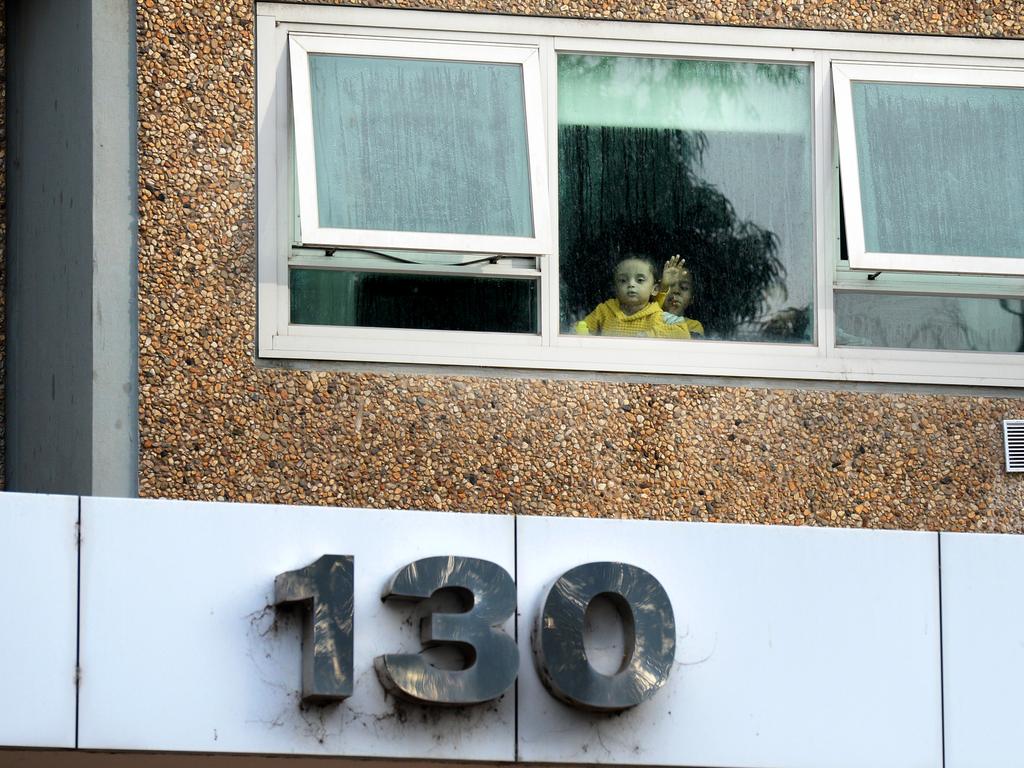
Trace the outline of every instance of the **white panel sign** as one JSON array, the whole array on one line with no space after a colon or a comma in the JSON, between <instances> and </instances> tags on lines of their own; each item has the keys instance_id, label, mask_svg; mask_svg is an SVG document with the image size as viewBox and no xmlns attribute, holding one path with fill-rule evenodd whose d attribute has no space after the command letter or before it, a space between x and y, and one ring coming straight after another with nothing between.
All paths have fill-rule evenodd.
<instances>
[{"instance_id":1,"label":"white panel sign","mask_svg":"<svg viewBox=\"0 0 1024 768\"><path fill-rule=\"evenodd\" d=\"M5 616L0 633L0 746L71 748L75 746L75 699L78 497L2 493L0 497L0 602Z\"/></svg>"},{"instance_id":2,"label":"white panel sign","mask_svg":"<svg viewBox=\"0 0 1024 768\"><path fill-rule=\"evenodd\" d=\"M519 757L524 761L690 766L776 766L818 768L936 768L942 764L937 538L936 534L748 526L520 517L518 521L518 579L520 612ZM677 631L675 666L666 685L647 701L619 716L577 711L547 696L534 669L528 638L545 589L566 570L581 563L613 559L642 567L662 583L672 603Z\"/></svg>"},{"instance_id":3,"label":"white panel sign","mask_svg":"<svg viewBox=\"0 0 1024 768\"><path fill-rule=\"evenodd\" d=\"M514 761L515 692L482 706L445 709L398 703L384 692L372 667L375 655L419 652L419 627L410 604L382 604L380 591L396 570L423 557L452 554L487 559L514 574L514 518L503 516L83 498L81 685L79 743L82 748L309 754ZM277 615L272 605L276 575L309 565L323 554L354 555L354 693L348 700L325 706L301 706L301 621Z\"/></svg>"},{"instance_id":4,"label":"white panel sign","mask_svg":"<svg viewBox=\"0 0 1024 768\"><path fill-rule=\"evenodd\" d=\"M82 499L80 747L94 749L334 755L466 760L808 768L938 768L942 760L938 539L935 534L546 518L132 500ZM505 632L519 636L518 708L514 690L486 704L445 708L401 703L385 692L372 665L377 655L420 651L419 616L408 603L381 603L381 588L409 595L410 582L388 582L411 562L447 554L489 560L517 577L519 620L505 622ZM540 682L529 637L547 587L571 570L567 583L590 589L619 573L645 607L641 621L663 665L642 667L649 683L670 669L667 682L647 700L618 714L580 710L552 697ZM302 705L301 615L273 609L276 576L300 571L326 554L354 556L354 683L351 696L337 704ZM563 658L566 621L587 600L571 590L545 623L561 632L545 659ZM565 695L561 698L603 709L630 707L618 694ZM609 634L587 634L586 655L595 665L609 661ZM491 596L477 605L494 605L501 579L477 569L475 582ZM476 663L482 687L494 684L497 667L481 656ZM406 572L416 584L445 569L443 563ZM290 581L287 594L302 594L304 582ZM567 680L549 665L549 684ZM587 566L604 560L636 567Z\"/></svg>"},{"instance_id":5,"label":"white panel sign","mask_svg":"<svg viewBox=\"0 0 1024 768\"><path fill-rule=\"evenodd\" d=\"M1024 583L1024 537L1001 535L941 534L943 661L947 768L1007 768L1024 765L1024 733L1021 728L1021 717L1024 712L1024 603L1021 599L1021 588Z\"/></svg>"}]
</instances>

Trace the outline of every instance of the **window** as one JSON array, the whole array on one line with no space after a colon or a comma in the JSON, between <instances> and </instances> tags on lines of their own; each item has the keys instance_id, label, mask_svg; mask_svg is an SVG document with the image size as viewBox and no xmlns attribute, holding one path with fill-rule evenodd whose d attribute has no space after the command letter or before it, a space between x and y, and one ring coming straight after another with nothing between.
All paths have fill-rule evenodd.
<instances>
[{"instance_id":1,"label":"window","mask_svg":"<svg viewBox=\"0 0 1024 768\"><path fill-rule=\"evenodd\" d=\"M538 58L537 48L295 34L289 37L295 134L296 169L302 244L327 246L539 254L549 250Z\"/></svg>"},{"instance_id":2,"label":"window","mask_svg":"<svg viewBox=\"0 0 1024 768\"><path fill-rule=\"evenodd\" d=\"M1024 70L1012 70L835 63L833 69L841 166L851 170L842 177L850 265L859 269L1022 275L1024 270L1024 186Z\"/></svg>"},{"instance_id":3,"label":"window","mask_svg":"<svg viewBox=\"0 0 1024 768\"><path fill-rule=\"evenodd\" d=\"M1024 43L580 21L259 3L257 23L259 354L264 357L709 375L1024 386L1024 89Z\"/></svg>"},{"instance_id":4,"label":"window","mask_svg":"<svg viewBox=\"0 0 1024 768\"><path fill-rule=\"evenodd\" d=\"M537 47L296 33L288 36L294 152L295 201L298 217L288 275L290 320L292 325L389 328L534 334L539 332L537 259L551 249Z\"/></svg>"},{"instance_id":5,"label":"window","mask_svg":"<svg viewBox=\"0 0 1024 768\"><path fill-rule=\"evenodd\" d=\"M811 66L806 64L567 54L558 56L559 260L561 280L560 327L567 333L608 293L609 276L624 253L651 254L659 265L678 252L684 259L694 285L692 302L684 310L703 324L704 338L758 341L765 338L761 325L792 302L811 311L814 273L811 88ZM810 337L789 331L771 340L810 343Z\"/></svg>"},{"instance_id":6,"label":"window","mask_svg":"<svg viewBox=\"0 0 1024 768\"><path fill-rule=\"evenodd\" d=\"M1003 275L1024 275L1024 208L1010 201L1024 200L1024 70L838 62L831 65L835 82L836 126L842 175L846 252L850 268L874 271L870 276L848 274L835 298L836 341L839 346L1015 353L1024 351L1024 307L1019 279L999 278Z\"/></svg>"}]
</instances>

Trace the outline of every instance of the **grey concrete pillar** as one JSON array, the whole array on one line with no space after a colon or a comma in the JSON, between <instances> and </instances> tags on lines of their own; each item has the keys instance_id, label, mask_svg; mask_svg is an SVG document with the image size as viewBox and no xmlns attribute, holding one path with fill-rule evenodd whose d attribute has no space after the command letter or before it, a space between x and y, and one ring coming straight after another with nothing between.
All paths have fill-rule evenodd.
<instances>
[{"instance_id":1,"label":"grey concrete pillar","mask_svg":"<svg viewBox=\"0 0 1024 768\"><path fill-rule=\"evenodd\" d=\"M137 495L138 428L137 409L137 195L135 45L135 6L130 0L7 0L8 80L8 222L6 474L8 490L124 496Z\"/></svg>"}]
</instances>

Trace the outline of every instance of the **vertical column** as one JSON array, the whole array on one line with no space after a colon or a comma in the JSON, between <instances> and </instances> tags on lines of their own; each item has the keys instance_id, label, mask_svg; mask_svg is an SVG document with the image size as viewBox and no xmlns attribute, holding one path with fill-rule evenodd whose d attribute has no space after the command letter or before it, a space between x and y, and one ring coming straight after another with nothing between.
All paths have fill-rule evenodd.
<instances>
[{"instance_id":1,"label":"vertical column","mask_svg":"<svg viewBox=\"0 0 1024 768\"><path fill-rule=\"evenodd\" d=\"M7 5L8 37L8 160L7 413L7 487L16 490L132 496L137 492L137 413L135 221L135 66L134 5L127 0L10 0Z\"/></svg>"},{"instance_id":2,"label":"vertical column","mask_svg":"<svg viewBox=\"0 0 1024 768\"><path fill-rule=\"evenodd\" d=\"M136 497L138 481L137 461L138 453L137 190L137 115L135 3L130 0L92 0L92 82L93 170L92 215L93 219L92 364L92 454L102 460L93 462L91 495Z\"/></svg>"}]
</instances>

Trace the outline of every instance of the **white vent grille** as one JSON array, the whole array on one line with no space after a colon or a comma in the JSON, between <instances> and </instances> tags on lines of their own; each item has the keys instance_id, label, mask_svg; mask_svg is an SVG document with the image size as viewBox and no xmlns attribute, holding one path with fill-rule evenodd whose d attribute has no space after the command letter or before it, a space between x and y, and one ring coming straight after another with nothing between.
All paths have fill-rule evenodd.
<instances>
[{"instance_id":1,"label":"white vent grille","mask_svg":"<svg viewBox=\"0 0 1024 768\"><path fill-rule=\"evenodd\" d=\"M1024 472L1024 420L1003 420L1003 426L1006 468L1006 472Z\"/></svg>"}]
</instances>

